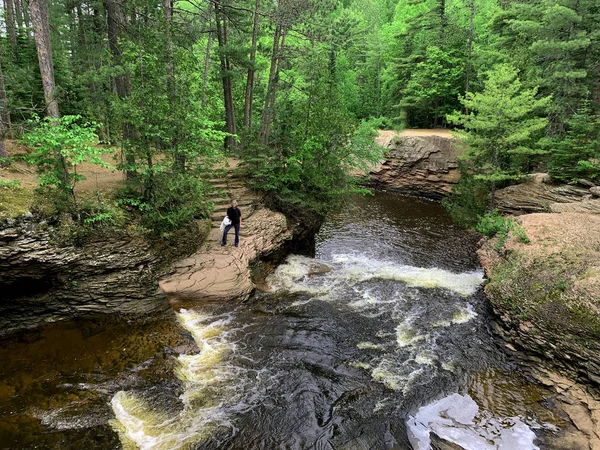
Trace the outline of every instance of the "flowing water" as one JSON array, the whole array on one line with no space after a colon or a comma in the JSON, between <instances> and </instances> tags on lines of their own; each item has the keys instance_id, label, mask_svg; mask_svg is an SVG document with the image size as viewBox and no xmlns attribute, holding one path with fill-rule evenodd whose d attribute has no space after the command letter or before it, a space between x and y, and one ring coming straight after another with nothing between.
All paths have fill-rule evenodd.
<instances>
[{"instance_id":1,"label":"flowing water","mask_svg":"<svg viewBox=\"0 0 600 450\"><path fill-rule=\"evenodd\" d=\"M549 393L525 380L505 358L488 330L489 318L480 287L484 277L475 253L478 236L456 227L438 204L381 193L371 197L353 199L338 213L329 217L317 237L315 257L292 255L259 283L271 287L243 304L209 305L190 304L162 316L135 323L89 320L54 326L3 341L0 350L0 448L252 449L428 449L436 436L469 449L531 450L544 447L544 436L555 431L561 420L544 402Z\"/></svg>"}]
</instances>

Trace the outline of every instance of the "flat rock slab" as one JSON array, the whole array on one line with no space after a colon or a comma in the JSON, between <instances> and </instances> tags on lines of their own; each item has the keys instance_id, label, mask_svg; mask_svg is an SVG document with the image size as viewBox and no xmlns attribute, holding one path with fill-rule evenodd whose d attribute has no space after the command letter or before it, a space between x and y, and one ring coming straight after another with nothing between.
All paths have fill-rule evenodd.
<instances>
[{"instance_id":1,"label":"flat rock slab","mask_svg":"<svg viewBox=\"0 0 600 450\"><path fill-rule=\"evenodd\" d=\"M209 234L207 241L197 253L175 264L172 273L160 280L159 286L172 302L187 301L220 302L237 299L243 301L250 295L254 288L251 278L250 264L259 257L279 248L285 241L292 238L293 232L284 215L263 207L259 207L248 217L246 210L242 209L243 225L240 234L240 243L238 248L233 246L234 230L229 231L227 246L221 247L220 242L222 234L216 223Z\"/></svg>"}]
</instances>

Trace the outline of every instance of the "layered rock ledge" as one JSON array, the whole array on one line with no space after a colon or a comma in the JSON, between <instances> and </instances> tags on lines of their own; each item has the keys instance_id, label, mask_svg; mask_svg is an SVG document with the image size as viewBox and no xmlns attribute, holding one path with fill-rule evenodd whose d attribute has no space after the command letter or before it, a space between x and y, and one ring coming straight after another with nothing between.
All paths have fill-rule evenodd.
<instances>
[{"instance_id":1,"label":"layered rock ledge","mask_svg":"<svg viewBox=\"0 0 600 450\"><path fill-rule=\"evenodd\" d=\"M196 226L183 233L181 245L171 242L169 248L152 245L143 238L130 236L125 233L112 233L90 238L81 246L58 244L55 230L45 222L27 215L17 219L10 219L0 227L0 334L7 334L19 330L84 315L105 314L145 314L168 308L166 296L158 290L158 279L165 271L171 258L199 245L203 232Z\"/></svg>"},{"instance_id":2,"label":"layered rock ledge","mask_svg":"<svg viewBox=\"0 0 600 450\"><path fill-rule=\"evenodd\" d=\"M460 175L458 168L457 159L460 152L454 145L450 133L446 130L406 130L399 134L382 131L377 140L380 145L386 148L385 159L370 171L370 183L374 187L407 195L420 196L439 200L446 196L451 190L453 185L458 182Z\"/></svg>"},{"instance_id":3,"label":"layered rock ledge","mask_svg":"<svg viewBox=\"0 0 600 450\"><path fill-rule=\"evenodd\" d=\"M497 238L484 242L479 253L489 281L485 288L487 296L500 321L496 331L519 350L525 350L534 362L547 365L585 383L600 386L600 216L581 213L538 213L521 216L517 219L526 232L532 243L523 243L513 236L500 248Z\"/></svg>"},{"instance_id":4,"label":"layered rock ledge","mask_svg":"<svg viewBox=\"0 0 600 450\"><path fill-rule=\"evenodd\" d=\"M160 280L160 287L173 303L184 301L189 302L208 302L245 301L255 288L252 278L251 266L256 261L289 252L300 242L312 241L313 236L320 225L320 220L315 220L312 224L290 218L263 205L249 189L241 187L229 194L233 198L243 199L247 203L247 207L240 207L243 218L239 247L234 247L234 229L230 230L226 247L220 245L222 234L218 227L221 216L219 216L202 247L194 254L175 264L171 273Z\"/></svg>"}]
</instances>

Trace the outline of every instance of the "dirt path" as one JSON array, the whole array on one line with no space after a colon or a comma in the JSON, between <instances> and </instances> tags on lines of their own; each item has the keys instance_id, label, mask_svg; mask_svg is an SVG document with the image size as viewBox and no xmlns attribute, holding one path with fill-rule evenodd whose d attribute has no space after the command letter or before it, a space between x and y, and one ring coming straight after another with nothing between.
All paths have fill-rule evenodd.
<instances>
[{"instance_id":1,"label":"dirt path","mask_svg":"<svg viewBox=\"0 0 600 450\"><path fill-rule=\"evenodd\" d=\"M445 129L406 129L400 132L397 132L393 130L378 130L379 135L376 139L376 141L380 146L387 147L391 141L394 136L439 136L443 137L452 138L451 130Z\"/></svg>"}]
</instances>

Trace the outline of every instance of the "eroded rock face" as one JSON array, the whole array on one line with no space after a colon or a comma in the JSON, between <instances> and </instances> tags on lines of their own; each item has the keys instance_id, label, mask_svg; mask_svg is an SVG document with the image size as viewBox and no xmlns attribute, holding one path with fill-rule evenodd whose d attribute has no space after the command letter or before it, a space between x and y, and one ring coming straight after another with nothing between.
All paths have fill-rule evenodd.
<instances>
[{"instance_id":1,"label":"eroded rock face","mask_svg":"<svg viewBox=\"0 0 600 450\"><path fill-rule=\"evenodd\" d=\"M541 212L591 212L600 211L594 202L584 205L577 205L590 196L589 188L563 184L550 184L546 173L533 174L527 182L507 187L496 192L496 206L501 213L518 215ZM569 206L566 204L574 204Z\"/></svg>"},{"instance_id":2,"label":"eroded rock face","mask_svg":"<svg viewBox=\"0 0 600 450\"><path fill-rule=\"evenodd\" d=\"M372 170L370 174L372 183L379 188L404 194L422 196L435 199L440 199L446 196L452 189L452 185L458 182L460 175L457 163L457 157L460 153L459 149L454 146L451 137L433 135L429 136L396 136L384 142L387 149L385 160Z\"/></svg>"},{"instance_id":3,"label":"eroded rock face","mask_svg":"<svg viewBox=\"0 0 600 450\"><path fill-rule=\"evenodd\" d=\"M84 315L119 313L126 314L137 314L153 312L168 307L167 299L158 289L157 279L164 269L165 257L163 252L153 251L148 243L142 239L123 236L115 236L89 242L82 246L59 246L53 240L50 226L30 218L22 218L0 227L0 334L5 334L21 329Z\"/></svg>"},{"instance_id":4,"label":"eroded rock face","mask_svg":"<svg viewBox=\"0 0 600 450\"><path fill-rule=\"evenodd\" d=\"M525 244L514 235L497 251L497 239L485 241L479 253L489 281L485 289L488 298L499 320L497 332L517 349L525 352L535 365L547 365L585 383L600 387L600 215L566 212L559 214L529 214L518 218L532 243Z\"/></svg>"}]
</instances>

